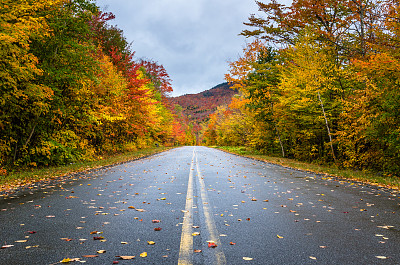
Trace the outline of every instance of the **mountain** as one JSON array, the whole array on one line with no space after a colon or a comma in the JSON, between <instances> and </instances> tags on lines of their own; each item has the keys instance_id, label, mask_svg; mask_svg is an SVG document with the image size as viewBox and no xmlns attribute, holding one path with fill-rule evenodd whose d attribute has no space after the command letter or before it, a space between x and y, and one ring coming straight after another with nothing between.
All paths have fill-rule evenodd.
<instances>
[{"instance_id":1,"label":"mountain","mask_svg":"<svg viewBox=\"0 0 400 265\"><path fill-rule=\"evenodd\" d=\"M181 96L170 98L170 99L173 104L179 104L182 108L182 112L193 122L198 124L203 121L208 119L209 115L213 113L217 108L218 106L230 104L233 95L238 92L230 88L232 87L227 83L222 83L208 90L195 94L186 94Z\"/></svg>"}]
</instances>

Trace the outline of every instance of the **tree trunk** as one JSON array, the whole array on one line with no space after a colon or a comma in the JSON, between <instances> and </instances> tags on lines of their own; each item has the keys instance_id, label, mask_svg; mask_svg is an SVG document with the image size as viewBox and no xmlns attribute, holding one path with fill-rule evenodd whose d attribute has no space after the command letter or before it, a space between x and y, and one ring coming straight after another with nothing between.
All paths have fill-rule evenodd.
<instances>
[{"instance_id":1,"label":"tree trunk","mask_svg":"<svg viewBox=\"0 0 400 265\"><path fill-rule=\"evenodd\" d=\"M337 164L336 158L333 146L331 133L330 130L328 122L324 108L324 107L319 91L318 92L318 98L320 102L324 117L328 134L330 140L330 144L333 157L335 164Z\"/></svg>"},{"instance_id":2,"label":"tree trunk","mask_svg":"<svg viewBox=\"0 0 400 265\"><path fill-rule=\"evenodd\" d=\"M285 153L283 145L281 139L277 126L275 124L275 128L277 133L281 148L283 158L284 156L285 158Z\"/></svg>"},{"instance_id":3,"label":"tree trunk","mask_svg":"<svg viewBox=\"0 0 400 265\"><path fill-rule=\"evenodd\" d=\"M277 134L281 148L283 158L284 156L285 158L285 153L282 141L281 140L280 134L275 122L274 123L274 124ZM271 110L272 116L274 115L273 108L273 103L271 103Z\"/></svg>"}]
</instances>

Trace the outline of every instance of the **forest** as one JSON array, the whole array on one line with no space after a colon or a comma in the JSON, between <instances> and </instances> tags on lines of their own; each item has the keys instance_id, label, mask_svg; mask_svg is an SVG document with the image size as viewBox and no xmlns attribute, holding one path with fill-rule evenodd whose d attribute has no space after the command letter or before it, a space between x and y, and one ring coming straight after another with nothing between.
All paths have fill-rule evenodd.
<instances>
[{"instance_id":1,"label":"forest","mask_svg":"<svg viewBox=\"0 0 400 265\"><path fill-rule=\"evenodd\" d=\"M246 146L262 153L304 161L347 168L377 172L385 176L399 176L400 168L400 1L393 0L293 0L290 6L273 1L256 1L261 15L251 15L245 24L248 28L240 33L249 40L240 58L231 62L225 79L240 91L228 106L222 106L212 115L204 133L206 144L224 146Z\"/></svg>"},{"instance_id":2,"label":"forest","mask_svg":"<svg viewBox=\"0 0 400 265\"><path fill-rule=\"evenodd\" d=\"M94 160L102 155L134 150L159 145L176 145L193 144L195 140L188 120L174 105L170 104L168 98L172 90L170 77L162 65L154 61L136 60L131 46L123 35L123 31L109 23L115 16L111 13L104 13L91 0L2 0L0 6L0 174L6 174L7 170L19 167L37 167L68 164L77 161Z\"/></svg>"}]
</instances>

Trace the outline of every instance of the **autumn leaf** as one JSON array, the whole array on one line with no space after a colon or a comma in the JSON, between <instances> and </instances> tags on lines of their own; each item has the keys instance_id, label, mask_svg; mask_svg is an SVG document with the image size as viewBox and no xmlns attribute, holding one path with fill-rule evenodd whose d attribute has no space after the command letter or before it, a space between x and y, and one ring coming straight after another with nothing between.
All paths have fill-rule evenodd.
<instances>
[{"instance_id":1,"label":"autumn leaf","mask_svg":"<svg viewBox=\"0 0 400 265\"><path fill-rule=\"evenodd\" d=\"M243 260L249 261L253 260L253 258L247 257L243 257Z\"/></svg>"},{"instance_id":2,"label":"autumn leaf","mask_svg":"<svg viewBox=\"0 0 400 265\"><path fill-rule=\"evenodd\" d=\"M115 256L123 260L130 260L135 258L135 256Z\"/></svg>"},{"instance_id":3,"label":"autumn leaf","mask_svg":"<svg viewBox=\"0 0 400 265\"><path fill-rule=\"evenodd\" d=\"M285 237L278 235L277 234L277 238L281 238L280 239Z\"/></svg>"},{"instance_id":4,"label":"autumn leaf","mask_svg":"<svg viewBox=\"0 0 400 265\"><path fill-rule=\"evenodd\" d=\"M208 242L208 247L211 248L215 248L218 246L213 242Z\"/></svg>"},{"instance_id":5,"label":"autumn leaf","mask_svg":"<svg viewBox=\"0 0 400 265\"><path fill-rule=\"evenodd\" d=\"M155 242L153 241L147 241L148 245L155 245Z\"/></svg>"},{"instance_id":6,"label":"autumn leaf","mask_svg":"<svg viewBox=\"0 0 400 265\"><path fill-rule=\"evenodd\" d=\"M69 259L71 258L66 258L61 261L59 262L62 263L68 263L72 262L81 261L80 258L75 258Z\"/></svg>"},{"instance_id":7,"label":"autumn leaf","mask_svg":"<svg viewBox=\"0 0 400 265\"><path fill-rule=\"evenodd\" d=\"M12 247L15 245L4 245L0 248L3 249Z\"/></svg>"},{"instance_id":8,"label":"autumn leaf","mask_svg":"<svg viewBox=\"0 0 400 265\"><path fill-rule=\"evenodd\" d=\"M140 257L145 258L143 257L147 257L147 252L144 252L140 254Z\"/></svg>"},{"instance_id":9,"label":"autumn leaf","mask_svg":"<svg viewBox=\"0 0 400 265\"><path fill-rule=\"evenodd\" d=\"M156 228L154 228L154 231L161 231L163 229L159 227Z\"/></svg>"}]
</instances>

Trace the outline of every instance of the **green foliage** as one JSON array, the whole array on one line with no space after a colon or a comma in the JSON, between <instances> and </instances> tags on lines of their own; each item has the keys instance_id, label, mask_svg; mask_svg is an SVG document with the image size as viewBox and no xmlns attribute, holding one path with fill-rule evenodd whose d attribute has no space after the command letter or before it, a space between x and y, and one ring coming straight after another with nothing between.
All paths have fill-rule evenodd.
<instances>
[{"instance_id":1,"label":"green foliage","mask_svg":"<svg viewBox=\"0 0 400 265\"><path fill-rule=\"evenodd\" d=\"M243 31L243 35L259 38L244 49L243 57L232 63L226 79L240 89L242 107L232 105L210 117L209 125L203 129L207 144L213 145L246 146L271 155L277 155L320 164L334 164L339 167L376 171L384 176L399 175L400 167L400 66L399 27L400 8L397 2L389 1L325 1L295 0L289 8L274 1L267 4L257 2L261 11L265 12L268 19L258 18L251 16L248 24L256 29ZM284 47L275 51L267 47L271 42L280 44ZM270 43L263 43L260 39L267 39Z\"/></svg>"},{"instance_id":2,"label":"green foliage","mask_svg":"<svg viewBox=\"0 0 400 265\"><path fill-rule=\"evenodd\" d=\"M195 143L195 138L191 127L186 124L181 131L174 131L174 126L180 126L182 121L175 114L168 102L167 94L172 91L169 77L163 66L152 62L141 61L137 62L133 59L134 55L121 30L106 23L113 15L100 12L98 7L90 0L17 1L5 0L0 5L0 173L7 172L4 168L11 169L17 166L43 166L60 165L93 159L105 153L113 153L139 149L153 146L155 142L162 144L175 144L174 138L183 138L178 144Z\"/></svg>"}]
</instances>

